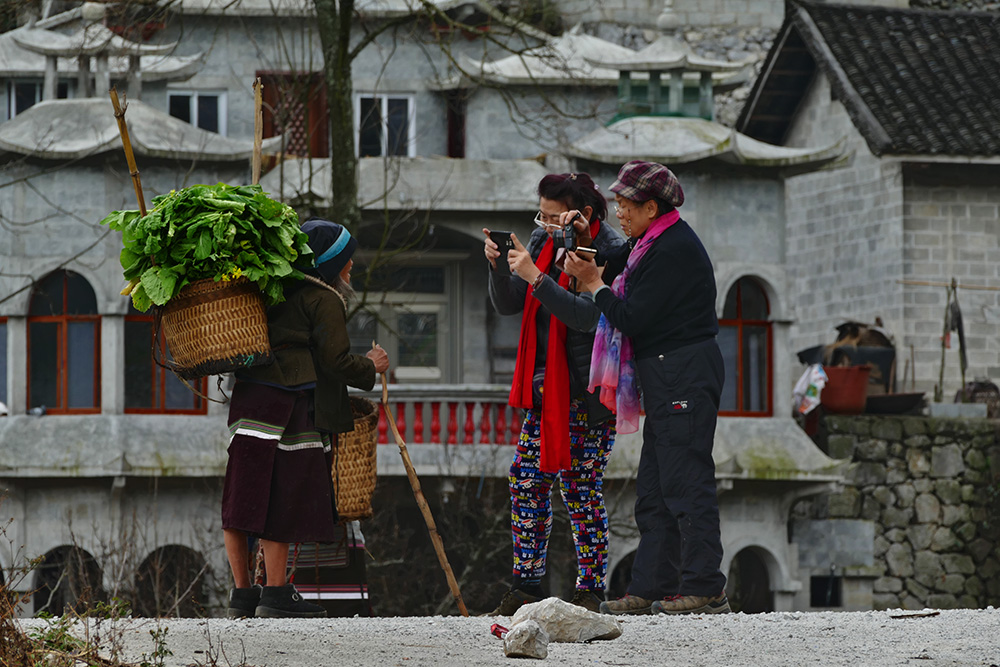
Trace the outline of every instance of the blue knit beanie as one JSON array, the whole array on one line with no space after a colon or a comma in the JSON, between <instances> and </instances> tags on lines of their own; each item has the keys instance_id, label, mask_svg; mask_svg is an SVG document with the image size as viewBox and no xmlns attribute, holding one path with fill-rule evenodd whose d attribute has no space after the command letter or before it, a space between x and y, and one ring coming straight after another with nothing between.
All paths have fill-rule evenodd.
<instances>
[{"instance_id":1,"label":"blue knit beanie","mask_svg":"<svg viewBox=\"0 0 1000 667\"><path fill-rule=\"evenodd\" d=\"M347 229L337 223L317 218L313 218L302 224L301 229L308 237L308 243L315 256L313 270L322 279L329 284L333 284L354 253L358 245L357 240L351 236Z\"/></svg>"}]
</instances>

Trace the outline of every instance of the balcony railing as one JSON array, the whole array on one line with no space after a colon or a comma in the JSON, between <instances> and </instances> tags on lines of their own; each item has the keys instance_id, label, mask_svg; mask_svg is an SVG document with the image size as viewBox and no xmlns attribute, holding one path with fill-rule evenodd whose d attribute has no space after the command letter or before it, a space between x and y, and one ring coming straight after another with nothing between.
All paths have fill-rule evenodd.
<instances>
[{"instance_id":1,"label":"balcony railing","mask_svg":"<svg viewBox=\"0 0 1000 667\"><path fill-rule=\"evenodd\" d=\"M388 393L389 407L396 421L396 426L407 445L416 444L438 444L461 445L490 444L512 445L517 443L523 418L523 409L512 408L507 404L510 388L505 385L470 384L463 385L418 384L390 384ZM385 412L380 404L378 432L378 443L383 444L394 443ZM357 393L381 404L381 388L378 384L375 391Z\"/></svg>"}]
</instances>

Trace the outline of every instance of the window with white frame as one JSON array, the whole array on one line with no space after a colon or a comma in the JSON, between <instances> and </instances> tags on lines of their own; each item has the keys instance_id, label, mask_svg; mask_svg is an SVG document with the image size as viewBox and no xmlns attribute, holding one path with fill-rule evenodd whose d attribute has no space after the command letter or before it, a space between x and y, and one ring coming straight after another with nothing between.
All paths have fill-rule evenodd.
<instances>
[{"instance_id":1,"label":"window with white frame","mask_svg":"<svg viewBox=\"0 0 1000 667\"><path fill-rule=\"evenodd\" d=\"M223 135L227 135L227 97L225 91L187 90L170 90L167 95L168 111L170 115L205 130Z\"/></svg>"},{"instance_id":2,"label":"window with white frame","mask_svg":"<svg viewBox=\"0 0 1000 667\"><path fill-rule=\"evenodd\" d=\"M12 80L7 82L8 119L12 119L32 106L42 101L44 82L40 80ZM56 95L58 99L65 99L74 97L75 89L75 82L69 81L59 81L57 84Z\"/></svg>"},{"instance_id":3,"label":"window with white frame","mask_svg":"<svg viewBox=\"0 0 1000 667\"><path fill-rule=\"evenodd\" d=\"M357 133L357 149L359 157L372 157L415 156L414 105L412 95L384 95L364 93L355 96L355 114Z\"/></svg>"},{"instance_id":4,"label":"window with white frame","mask_svg":"<svg viewBox=\"0 0 1000 667\"><path fill-rule=\"evenodd\" d=\"M447 270L442 266L403 266L380 269L367 286L367 304L353 315L348 324L353 353L364 355L371 347L371 341L375 340L386 350L392 360L393 382L448 382L451 365L449 341L451 336L451 313L447 285ZM355 288L359 293L363 288L364 272L355 268L354 275Z\"/></svg>"}]
</instances>

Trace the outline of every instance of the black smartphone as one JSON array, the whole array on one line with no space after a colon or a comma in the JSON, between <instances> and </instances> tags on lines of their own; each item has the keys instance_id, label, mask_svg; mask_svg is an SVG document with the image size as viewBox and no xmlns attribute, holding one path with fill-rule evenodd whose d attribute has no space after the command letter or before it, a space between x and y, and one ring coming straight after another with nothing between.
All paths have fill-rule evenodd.
<instances>
[{"instance_id":1,"label":"black smartphone","mask_svg":"<svg viewBox=\"0 0 1000 667\"><path fill-rule=\"evenodd\" d=\"M507 231L490 230L489 234L490 238L498 247L500 255L496 260L496 273L499 275L510 276L511 274L507 258L509 249L513 247L513 243L511 239L511 232Z\"/></svg>"}]
</instances>

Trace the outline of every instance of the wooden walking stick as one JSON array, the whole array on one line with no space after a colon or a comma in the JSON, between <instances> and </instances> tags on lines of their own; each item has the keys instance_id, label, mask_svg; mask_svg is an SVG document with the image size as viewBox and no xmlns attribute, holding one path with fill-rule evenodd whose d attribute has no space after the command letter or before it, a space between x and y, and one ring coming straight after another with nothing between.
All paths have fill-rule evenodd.
<instances>
[{"instance_id":1,"label":"wooden walking stick","mask_svg":"<svg viewBox=\"0 0 1000 667\"><path fill-rule=\"evenodd\" d=\"M388 403L388 384L385 372L381 373L382 391L382 404L386 413L386 418L397 442L404 465L417 503L425 520L440 564L445 573L451 592L462 615L468 618L469 614L465 605L458 585L446 555L442 539L437 529L430 509L421 489L420 483L408 454L405 443L399 432ZM372 344L373 350L375 346L374 340Z\"/></svg>"},{"instance_id":2,"label":"wooden walking stick","mask_svg":"<svg viewBox=\"0 0 1000 667\"><path fill-rule=\"evenodd\" d=\"M139 211L142 217L147 214L139 173L135 160L125 119L125 112L127 108L127 102L124 107L120 104L117 89L113 86L110 90L110 95L115 112L114 115L117 121L121 138L138 203Z\"/></svg>"}]
</instances>

